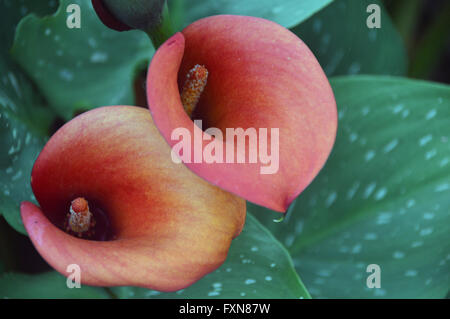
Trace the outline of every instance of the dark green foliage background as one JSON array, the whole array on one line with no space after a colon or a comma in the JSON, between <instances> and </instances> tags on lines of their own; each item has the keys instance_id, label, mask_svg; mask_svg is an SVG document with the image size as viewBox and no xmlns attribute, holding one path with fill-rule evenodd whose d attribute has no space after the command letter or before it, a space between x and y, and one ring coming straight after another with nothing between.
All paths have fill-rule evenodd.
<instances>
[{"instance_id":1,"label":"dark green foliage background","mask_svg":"<svg viewBox=\"0 0 450 319\"><path fill-rule=\"evenodd\" d=\"M65 278L51 270L33 249L20 219L19 203L25 200L35 201L29 183L31 168L45 142L59 125L80 112L103 105L135 104L134 79L144 71L155 50L143 32L113 32L100 23L88 0L0 0L0 296L9 298L445 298L450 288L450 90L448 85L422 81L435 79L448 38L450 6L437 0L433 6L422 0L387 2L388 13L380 0L168 0L173 24L178 30L199 18L216 14L258 15L289 28L312 49L330 80L337 100L340 119L336 145L326 165L307 190L294 201L282 222L276 223L279 214L248 203L248 218L243 233L232 244L227 263L192 286L170 294L135 287L66 289ZM65 22L67 4L76 3L82 8L82 29L67 29ZM366 266L373 263L382 266L382 289L368 289ZM382 27L380 29L367 29L367 5L374 3L381 6ZM432 20L420 16L421 9L431 7ZM441 2L439 13L434 8Z\"/></svg>"}]
</instances>

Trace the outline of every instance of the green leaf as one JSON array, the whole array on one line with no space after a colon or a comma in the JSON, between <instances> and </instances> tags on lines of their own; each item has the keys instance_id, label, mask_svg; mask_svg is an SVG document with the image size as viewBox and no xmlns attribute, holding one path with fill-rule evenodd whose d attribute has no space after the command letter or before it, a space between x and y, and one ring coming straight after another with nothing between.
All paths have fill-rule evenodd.
<instances>
[{"instance_id":1,"label":"green leaf","mask_svg":"<svg viewBox=\"0 0 450 319\"><path fill-rule=\"evenodd\" d=\"M31 15L23 19L18 27L12 53L15 59L34 81L51 106L55 109L58 114L67 120L80 111L106 105L134 104L133 81L136 70L148 61L154 50L148 37L141 31L132 31L120 33L109 29L102 24L95 13L89 0L60 0L60 5L56 13L52 16L41 18ZM69 14L65 11L69 4L79 4L81 9L81 28L67 28L66 21Z\"/></svg>"},{"instance_id":2,"label":"green leaf","mask_svg":"<svg viewBox=\"0 0 450 319\"><path fill-rule=\"evenodd\" d=\"M292 30L308 45L319 61L327 76L337 75L372 74L405 75L407 67L406 51L401 38L392 23L380 0L338 0ZM381 28L368 29L366 21L370 14L366 11L368 4L379 4L381 9Z\"/></svg>"},{"instance_id":3,"label":"green leaf","mask_svg":"<svg viewBox=\"0 0 450 319\"><path fill-rule=\"evenodd\" d=\"M108 298L110 296L105 289L86 286L82 286L81 288L68 288L66 284L66 278L55 271L36 275L32 275L17 273L7 273L0 276L0 298L25 299L50 299L60 299L73 298L77 299L86 298Z\"/></svg>"},{"instance_id":4,"label":"green leaf","mask_svg":"<svg viewBox=\"0 0 450 319\"><path fill-rule=\"evenodd\" d=\"M30 82L10 59L8 52L11 45L15 28L18 22L23 15L31 11L41 14L50 13L57 4L52 1L33 1L29 0L15 1L4 1L0 2L1 15L0 24L0 32L3 44L0 53L0 214L19 232L26 233L20 218L19 209L20 202L24 200L34 201L34 197L31 191L30 182L31 169L35 158L42 147L46 138L49 125L53 117L43 106L42 98L38 95Z\"/></svg>"},{"instance_id":5,"label":"green leaf","mask_svg":"<svg viewBox=\"0 0 450 319\"><path fill-rule=\"evenodd\" d=\"M339 114L339 125L336 143L328 162L315 180L295 201L283 223L276 224L271 221L276 215L254 205L249 205L249 211L256 213L287 247L292 256L295 266L313 297L340 298L444 298L450 286L450 243L448 239L450 221L450 86L392 77L364 76L335 78L331 83L336 96ZM367 289L366 280L370 273L365 272L368 264L378 264L381 268L381 289Z\"/></svg>"},{"instance_id":6,"label":"green leaf","mask_svg":"<svg viewBox=\"0 0 450 319\"><path fill-rule=\"evenodd\" d=\"M25 200L36 202L32 193L30 183L31 170L35 159L46 141L49 125L53 118L52 113L42 106L43 101L26 78L9 59L5 58L0 61L0 192L0 212L8 222L12 226L21 233L26 234L19 213L19 204Z\"/></svg>"},{"instance_id":7,"label":"green leaf","mask_svg":"<svg viewBox=\"0 0 450 319\"><path fill-rule=\"evenodd\" d=\"M288 0L212 0L207 1L201 0L171 0L169 3L171 9L175 9L184 13L184 18L181 23L177 23L184 27L201 18L213 15L224 14L228 14L254 16L264 18L278 23L288 28L296 25L303 21L332 2L332 0L318 0L310 1ZM181 18L179 14L175 14L176 18Z\"/></svg>"},{"instance_id":8,"label":"green leaf","mask_svg":"<svg viewBox=\"0 0 450 319\"><path fill-rule=\"evenodd\" d=\"M0 24L1 25L0 32L0 38L2 42L1 54L6 54L11 47L13 42L15 30L18 22L27 14L32 13L39 15L44 15L52 13L56 8L57 3L56 0L41 1L31 0L0 0L0 15L1 19Z\"/></svg>"},{"instance_id":9,"label":"green leaf","mask_svg":"<svg viewBox=\"0 0 450 319\"><path fill-rule=\"evenodd\" d=\"M233 240L226 262L217 270L186 289L173 293L164 293L140 288L126 287L115 288L114 292L121 298L309 298L309 295L295 271L289 255L286 250L254 217L248 214L245 227L240 236Z\"/></svg>"}]
</instances>

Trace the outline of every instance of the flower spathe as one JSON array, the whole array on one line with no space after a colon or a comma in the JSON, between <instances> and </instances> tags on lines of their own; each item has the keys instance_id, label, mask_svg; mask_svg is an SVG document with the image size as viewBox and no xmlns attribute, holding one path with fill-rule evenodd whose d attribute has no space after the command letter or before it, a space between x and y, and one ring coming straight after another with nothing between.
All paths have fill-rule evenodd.
<instances>
[{"instance_id":1,"label":"flower spathe","mask_svg":"<svg viewBox=\"0 0 450 319\"><path fill-rule=\"evenodd\" d=\"M182 165L173 163L170 157L170 149L153 124L150 114L146 109L127 106L101 107L85 113L68 122L52 136L36 160L32 173L32 188L40 207L28 202L21 203L21 215L26 229L35 247L46 261L59 272L67 276L67 265L74 264L81 266L81 284L101 286L138 286L164 291L175 291L186 287L221 265L225 259L232 239L240 233L245 219L245 201L205 182ZM98 224L102 221L95 214L100 210L107 215L113 236L105 241L81 239L66 233L62 225L73 200L79 197L85 198Z\"/></svg>"},{"instance_id":2,"label":"flower spathe","mask_svg":"<svg viewBox=\"0 0 450 319\"><path fill-rule=\"evenodd\" d=\"M337 125L337 113L335 99L327 78L315 57L304 43L290 31L275 23L261 18L242 16L221 15L206 18L196 21L166 41L157 51L152 59L147 76L147 94L148 104L156 125L168 143L172 147L179 142L171 137L173 131L178 128L184 128L190 131L193 140L196 134L202 134L201 129L193 125L193 120L199 119L203 121L204 129L213 127L225 132L227 128L279 129L279 170L273 174L261 174L261 160L256 163L197 162L193 159L183 162L190 170L211 183L255 203L283 213L290 204L311 182L326 162L335 140ZM190 71L197 65L203 65L208 71L207 83L190 118L185 111L180 98L180 92ZM243 149L236 149L236 153L250 151L248 142ZM211 137L202 142L201 148L205 149L211 141ZM190 154L194 156L196 144L192 139ZM222 141L224 150L226 141Z\"/></svg>"}]
</instances>

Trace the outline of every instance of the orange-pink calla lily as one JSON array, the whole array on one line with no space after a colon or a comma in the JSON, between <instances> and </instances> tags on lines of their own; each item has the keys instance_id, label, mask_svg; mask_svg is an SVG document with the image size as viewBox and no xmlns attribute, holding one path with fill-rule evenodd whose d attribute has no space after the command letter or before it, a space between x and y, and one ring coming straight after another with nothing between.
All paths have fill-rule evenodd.
<instances>
[{"instance_id":1,"label":"orange-pink calla lily","mask_svg":"<svg viewBox=\"0 0 450 319\"><path fill-rule=\"evenodd\" d=\"M210 184L198 177L181 164L174 164L170 158L170 149L154 125L147 109L127 106L102 107L85 113L70 121L55 133L45 146L34 165L32 173L32 188L40 207L28 202L21 203L21 214L26 229L35 247L46 261L59 272L67 276L67 265L78 264L81 269L81 282L88 285L109 286L133 285L165 291L174 291L186 287L217 268L224 262L232 239L240 233L245 219L245 201ZM68 218L82 212L87 219ZM92 234L82 232L91 226ZM78 229L71 226L78 223ZM70 229L76 233L69 234Z\"/></svg>"},{"instance_id":2,"label":"orange-pink calla lily","mask_svg":"<svg viewBox=\"0 0 450 319\"><path fill-rule=\"evenodd\" d=\"M209 182L257 204L279 211L284 212L290 204L311 182L323 166L331 151L335 139L337 127L337 113L335 99L328 80L318 62L306 45L294 34L276 23L260 18L241 16L222 15L205 18L192 23L181 32L174 35L159 48L152 59L147 76L147 94L148 104L156 125L170 146L175 147L181 141L172 136L175 129L182 128L190 132L189 149L183 149L183 161L188 168ZM274 174L261 174L261 167L265 165L259 157L257 162L234 163L226 162L225 157L227 140L220 141L224 159L220 162L196 161L194 157L199 148L202 153L213 140L217 141L216 136L211 136L193 123L195 119L202 120L203 130L214 127L225 133L227 128L260 129L279 128L279 168ZM184 87L192 87L198 100L190 118L180 97ZM246 157L251 150L248 143L238 149L237 143L233 146L236 154L243 153ZM188 83L193 74L206 82L204 88L196 82ZM197 65L208 71L196 70ZM201 136L200 141L194 136ZM268 144L272 142L269 135Z\"/></svg>"}]
</instances>

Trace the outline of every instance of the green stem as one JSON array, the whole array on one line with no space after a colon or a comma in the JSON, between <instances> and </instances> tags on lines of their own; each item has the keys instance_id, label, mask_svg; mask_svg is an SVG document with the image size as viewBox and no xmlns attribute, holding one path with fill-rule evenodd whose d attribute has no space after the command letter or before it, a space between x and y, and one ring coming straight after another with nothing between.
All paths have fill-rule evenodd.
<instances>
[{"instance_id":1,"label":"green stem","mask_svg":"<svg viewBox=\"0 0 450 319\"><path fill-rule=\"evenodd\" d=\"M429 77L436 67L448 41L448 31L450 28L450 3L445 3L441 9L439 14L436 16L431 24L424 33L424 34L418 42L415 52L411 60L409 76L416 78L423 78L425 79Z\"/></svg>"},{"instance_id":2,"label":"green stem","mask_svg":"<svg viewBox=\"0 0 450 319\"><path fill-rule=\"evenodd\" d=\"M396 25L399 32L404 40L406 46L409 52L411 50L414 33L415 29L417 25L418 17L422 8L423 4L423 0L399 0L394 3L393 12L393 19Z\"/></svg>"},{"instance_id":3,"label":"green stem","mask_svg":"<svg viewBox=\"0 0 450 319\"><path fill-rule=\"evenodd\" d=\"M119 299L119 297L113 292L111 288L107 287L103 287L103 288L107 294L108 294L111 299Z\"/></svg>"},{"instance_id":4,"label":"green stem","mask_svg":"<svg viewBox=\"0 0 450 319\"><path fill-rule=\"evenodd\" d=\"M159 26L151 29L146 32L150 38L155 48L158 49L167 39L171 37L174 33L170 17L167 1L165 1L161 18L161 22Z\"/></svg>"}]
</instances>

